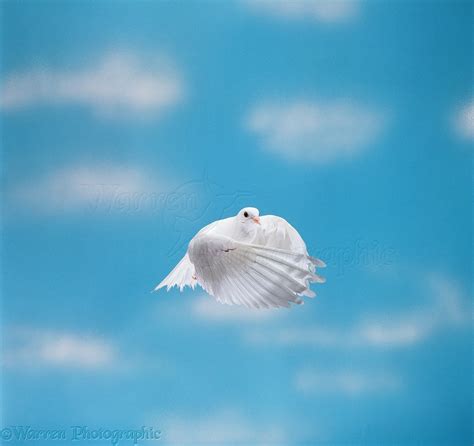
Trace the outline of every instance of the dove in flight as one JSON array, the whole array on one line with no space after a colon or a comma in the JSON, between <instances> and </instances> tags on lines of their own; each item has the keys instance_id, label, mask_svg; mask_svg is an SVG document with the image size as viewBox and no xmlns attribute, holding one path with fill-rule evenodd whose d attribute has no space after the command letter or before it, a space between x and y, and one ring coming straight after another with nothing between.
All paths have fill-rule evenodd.
<instances>
[{"instance_id":1,"label":"dove in flight","mask_svg":"<svg viewBox=\"0 0 474 446\"><path fill-rule=\"evenodd\" d=\"M323 261L309 256L305 243L297 231L283 218L271 215L260 216L257 208L245 207L236 216L216 221L206 226L197 233L190 242L186 254L165 279L156 287L155 291L166 286L167 290L177 285L181 292L186 285L194 289L197 284L219 302L231 305L242 305L252 308L290 307L290 303L303 304L302 296L314 297L315 293L308 287L311 282L324 283L325 279L316 273L316 268L326 266Z\"/></svg>"}]
</instances>

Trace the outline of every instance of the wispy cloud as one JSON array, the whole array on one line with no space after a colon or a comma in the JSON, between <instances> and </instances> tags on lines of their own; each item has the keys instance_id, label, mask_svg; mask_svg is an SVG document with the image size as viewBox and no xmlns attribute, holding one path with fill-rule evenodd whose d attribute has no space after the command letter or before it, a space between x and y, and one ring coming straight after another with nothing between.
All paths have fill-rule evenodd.
<instances>
[{"instance_id":1,"label":"wispy cloud","mask_svg":"<svg viewBox=\"0 0 474 446\"><path fill-rule=\"evenodd\" d=\"M356 333L361 344L385 347L393 347L417 344L438 333L449 328L456 328L464 326L468 323L470 316L469 307L457 283L450 278L437 274L431 274L426 277L426 281L431 298L431 305L418 308L397 317L381 318L377 321L371 320L361 324Z\"/></svg>"},{"instance_id":2,"label":"wispy cloud","mask_svg":"<svg viewBox=\"0 0 474 446\"><path fill-rule=\"evenodd\" d=\"M245 121L247 129L258 137L262 146L266 149L288 159L316 163L326 163L342 158L349 158L365 150L379 138L386 123L385 113L372 107L366 106L350 100L324 101L294 101L263 103L255 106L248 114Z\"/></svg>"},{"instance_id":3,"label":"wispy cloud","mask_svg":"<svg viewBox=\"0 0 474 446\"><path fill-rule=\"evenodd\" d=\"M244 415L242 411L232 408L224 408L215 413L193 417L171 417L164 420L161 418L160 422L165 434L163 438L167 444L194 444L192 445L202 444L206 445L213 444L223 445L224 444L280 444L287 441L286 434L282 426L257 422Z\"/></svg>"},{"instance_id":4,"label":"wispy cloud","mask_svg":"<svg viewBox=\"0 0 474 446\"><path fill-rule=\"evenodd\" d=\"M117 352L115 346L105 339L94 336L68 332L50 330L22 329L17 328L8 333L8 341L4 348L3 365L8 368L32 369L44 367L89 370L100 370L110 367L117 362Z\"/></svg>"},{"instance_id":5,"label":"wispy cloud","mask_svg":"<svg viewBox=\"0 0 474 446\"><path fill-rule=\"evenodd\" d=\"M342 370L327 371L316 368L305 368L297 372L294 383L296 390L307 396L311 396L315 394L340 394L354 397L368 394L398 390L401 386L401 382L398 376L387 372L370 372L364 371Z\"/></svg>"},{"instance_id":6,"label":"wispy cloud","mask_svg":"<svg viewBox=\"0 0 474 446\"><path fill-rule=\"evenodd\" d=\"M256 12L285 20L307 20L316 22L331 23L341 23L349 21L355 18L359 12L359 2L356 0L247 0L245 3L248 7Z\"/></svg>"},{"instance_id":7,"label":"wispy cloud","mask_svg":"<svg viewBox=\"0 0 474 446\"><path fill-rule=\"evenodd\" d=\"M270 311L250 309L242 306L234 306L224 305L218 302L213 298L206 295L197 297L193 304L192 311L195 318L208 322L217 323L260 323L266 320L273 320L286 314L281 310Z\"/></svg>"},{"instance_id":8,"label":"wispy cloud","mask_svg":"<svg viewBox=\"0 0 474 446\"><path fill-rule=\"evenodd\" d=\"M184 96L184 85L182 77L169 61L155 57L141 58L129 52L113 52L104 55L96 64L89 67L72 69L61 69L46 67L38 67L23 71L10 73L3 79L0 100L1 109L11 111L41 105L72 105L86 107L101 117L110 118L122 117L129 119L151 115L155 116L182 101Z\"/></svg>"},{"instance_id":9,"label":"wispy cloud","mask_svg":"<svg viewBox=\"0 0 474 446\"><path fill-rule=\"evenodd\" d=\"M474 101L471 101L463 106L457 111L454 122L456 130L461 137L468 139L474 139Z\"/></svg>"},{"instance_id":10,"label":"wispy cloud","mask_svg":"<svg viewBox=\"0 0 474 446\"><path fill-rule=\"evenodd\" d=\"M267 330L257 329L251 330L244 333L244 340L251 345L260 346L270 346L293 347L297 346L316 347L326 348L327 347L339 347L344 343L345 333L334 328L308 325L306 326L292 326L275 329L270 334Z\"/></svg>"},{"instance_id":11,"label":"wispy cloud","mask_svg":"<svg viewBox=\"0 0 474 446\"><path fill-rule=\"evenodd\" d=\"M78 164L64 167L46 174L37 178L30 178L16 184L12 184L7 194L10 204L40 213L51 213L81 211L101 212L108 211L123 212L143 210L152 206L159 206L165 197L164 192L169 185L159 172L152 173L143 168L121 165L108 164L86 165Z\"/></svg>"},{"instance_id":12,"label":"wispy cloud","mask_svg":"<svg viewBox=\"0 0 474 446\"><path fill-rule=\"evenodd\" d=\"M461 328L467 325L470 319L469 307L457 283L451 279L438 275L433 274L426 278L431 296L431 304L399 314L377 315L365 318L352 326L341 328L315 325L283 327L270 333L262 329L256 329L245 332L244 340L251 345L262 346L329 348L401 348L416 345L445 330L452 328Z\"/></svg>"}]
</instances>

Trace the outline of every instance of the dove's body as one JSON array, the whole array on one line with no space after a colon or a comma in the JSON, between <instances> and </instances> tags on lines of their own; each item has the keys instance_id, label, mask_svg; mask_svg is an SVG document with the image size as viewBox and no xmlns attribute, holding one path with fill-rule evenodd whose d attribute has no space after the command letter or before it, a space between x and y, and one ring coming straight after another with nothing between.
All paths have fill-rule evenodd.
<instances>
[{"instance_id":1,"label":"dove's body","mask_svg":"<svg viewBox=\"0 0 474 446\"><path fill-rule=\"evenodd\" d=\"M314 297L314 292L309 289L309 282L324 282L315 272L316 267L324 266L323 262L309 256L304 241L295 229L282 218L274 216L258 217L258 211L253 208L247 208L249 212L244 209L236 216L211 223L198 232L189 244L187 253L175 268L156 288L178 286L181 290L187 285L194 288L197 283L220 302L258 308L289 306L289 302L302 303L300 296ZM256 215L248 214L255 210Z\"/></svg>"}]
</instances>

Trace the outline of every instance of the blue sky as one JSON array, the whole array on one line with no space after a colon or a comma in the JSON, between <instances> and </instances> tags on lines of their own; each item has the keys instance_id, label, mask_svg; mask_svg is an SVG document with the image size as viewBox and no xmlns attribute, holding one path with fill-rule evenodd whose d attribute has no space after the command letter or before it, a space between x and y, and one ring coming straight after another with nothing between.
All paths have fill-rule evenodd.
<instances>
[{"instance_id":1,"label":"blue sky","mask_svg":"<svg viewBox=\"0 0 474 446\"><path fill-rule=\"evenodd\" d=\"M244 1L225 2L98 2L8 1L2 3L1 121L2 125L2 341L2 426L29 424L39 428L60 428L78 424L107 428L154 426L163 430L162 444L472 444L471 322L472 272L472 153L474 104L472 90L472 1L276 2ZM288 219L304 237L310 252L326 260L327 284L315 286L318 297L288 311L254 312L217 304L201 291L149 293L185 253L187 241L204 225L248 205Z\"/></svg>"}]
</instances>

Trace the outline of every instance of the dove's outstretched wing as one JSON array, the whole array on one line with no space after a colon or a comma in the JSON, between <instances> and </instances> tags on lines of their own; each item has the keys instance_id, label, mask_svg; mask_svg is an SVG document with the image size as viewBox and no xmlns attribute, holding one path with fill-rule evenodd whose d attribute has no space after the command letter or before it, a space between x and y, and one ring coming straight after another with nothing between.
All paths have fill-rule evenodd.
<instances>
[{"instance_id":1,"label":"dove's outstretched wing","mask_svg":"<svg viewBox=\"0 0 474 446\"><path fill-rule=\"evenodd\" d=\"M189 248L189 257L195 268L195 273L199 284L219 301L228 304L243 305L254 308L289 307L291 302L298 304L303 304L301 296L315 297L315 293L309 289L309 283L324 281L314 271L317 266L322 266L319 261L303 253L297 253L277 248L239 242L225 236L209 233L205 233L194 238L191 242Z\"/></svg>"},{"instance_id":2,"label":"dove's outstretched wing","mask_svg":"<svg viewBox=\"0 0 474 446\"><path fill-rule=\"evenodd\" d=\"M261 238L258 244L270 247L277 248L294 252L308 255L306 245L304 241L296 229L292 226L283 218L271 215L269 215L260 217L261 227ZM323 265L315 265L319 267Z\"/></svg>"},{"instance_id":3,"label":"dove's outstretched wing","mask_svg":"<svg viewBox=\"0 0 474 446\"><path fill-rule=\"evenodd\" d=\"M169 274L155 289L155 291L166 286L168 290L175 286L179 287L181 292L185 286L189 286L194 289L196 285L196 280L194 274L194 265L190 261L188 253L185 254L185 255L172 271Z\"/></svg>"}]
</instances>

